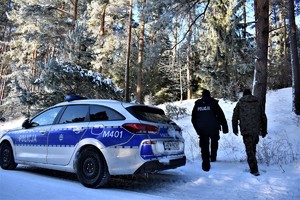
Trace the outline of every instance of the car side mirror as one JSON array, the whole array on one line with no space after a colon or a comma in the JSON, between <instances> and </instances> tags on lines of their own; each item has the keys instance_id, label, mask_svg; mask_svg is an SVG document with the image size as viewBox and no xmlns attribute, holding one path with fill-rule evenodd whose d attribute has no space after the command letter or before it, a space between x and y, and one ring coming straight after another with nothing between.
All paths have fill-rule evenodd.
<instances>
[{"instance_id":1,"label":"car side mirror","mask_svg":"<svg viewBox=\"0 0 300 200\"><path fill-rule=\"evenodd\" d=\"M22 127L26 129L31 127L31 123L30 123L29 119L27 119L22 123Z\"/></svg>"}]
</instances>

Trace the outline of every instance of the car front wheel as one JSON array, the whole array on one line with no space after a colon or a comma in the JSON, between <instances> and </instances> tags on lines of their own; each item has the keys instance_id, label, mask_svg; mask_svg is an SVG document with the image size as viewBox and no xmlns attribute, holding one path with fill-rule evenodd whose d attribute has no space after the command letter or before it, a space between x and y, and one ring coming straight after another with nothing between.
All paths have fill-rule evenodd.
<instances>
[{"instance_id":1,"label":"car front wheel","mask_svg":"<svg viewBox=\"0 0 300 200\"><path fill-rule=\"evenodd\" d=\"M77 169L77 176L80 182L85 186L91 188L96 188L103 187L107 182L110 176L105 162L104 159L100 153L92 148L87 148L80 152L77 162L76 171Z\"/></svg>"},{"instance_id":2,"label":"car front wheel","mask_svg":"<svg viewBox=\"0 0 300 200\"><path fill-rule=\"evenodd\" d=\"M8 142L5 142L0 145L0 165L2 169L11 170L15 169L17 166L17 164L15 162L13 152L11 146Z\"/></svg>"}]
</instances>

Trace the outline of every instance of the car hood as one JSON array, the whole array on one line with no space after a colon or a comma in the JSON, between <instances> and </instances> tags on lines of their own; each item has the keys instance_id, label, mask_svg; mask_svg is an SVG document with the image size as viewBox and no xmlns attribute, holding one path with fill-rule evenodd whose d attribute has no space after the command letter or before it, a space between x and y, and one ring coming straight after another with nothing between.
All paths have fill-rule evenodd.
<instances>
[{"instance_id":1,"label":"car hood","mask_svg":"<svg viewBox=\"0 0 300 200\"><path fill-rule=\"evenodd\" d=\"M5 130L1 131L0 130L0 136L3 136L1 134L3 134L3 135L9 132L13 132L19 130L23 129L21 128L23 127L16 127L14 128Z\"/></svg>"}]
</instances>

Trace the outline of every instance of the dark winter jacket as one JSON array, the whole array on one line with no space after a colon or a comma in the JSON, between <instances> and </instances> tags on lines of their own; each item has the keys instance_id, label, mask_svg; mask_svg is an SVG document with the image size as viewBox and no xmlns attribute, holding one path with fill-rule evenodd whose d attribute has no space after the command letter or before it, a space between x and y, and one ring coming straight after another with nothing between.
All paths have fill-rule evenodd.
<instances>
[{"instance_id":1,"label":"dark winter jacket","mask_svg":"<svg viewBox=\"0 0 300 200\"><path fill-rule=\"evenodd\" d=\"M232 125L233 131L236 135L238 132L238 124L240 127L240 131L242 135L249 135L256 136L260 134L260 133L265 134L267 133L267 119L266 115L263 110L261 105L259 102L258 98L252 95L245 95L247 96L243 96L235 106L232 118Z\"/></svg>"},{"instance_id":2,"label":"dark winter jacket","mask_svg":"<svg viewBox=\"0 0 300 200\"><path fill-rule=\"evenodd\" d=\"M202 98L197 100L195 103L192 113L192 123L198 135L205 135L214 136L219 135L219 130L223 130L223 133L228 133L228 127L226 119L224 114L221 108L218 103L218 101L213 98L209 97L204 97Z\"/></svg>"}]
</instances>

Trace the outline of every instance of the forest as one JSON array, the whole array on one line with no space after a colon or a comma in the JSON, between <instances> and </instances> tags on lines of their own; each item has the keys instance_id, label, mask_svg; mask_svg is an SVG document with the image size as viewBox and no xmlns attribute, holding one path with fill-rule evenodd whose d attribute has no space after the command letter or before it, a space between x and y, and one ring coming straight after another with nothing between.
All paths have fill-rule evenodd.
<instances>
[{"instance_id":1,"label":"forest","mask_svg":"<svg viewBox=\"0 0 300 200\"><path fill-rule=\"evenodd\" d=\"M293 111L300 116L300 66L299 61L300 35L300 0L127 0L0 0L0 119L8 119L23 116L28 117L41 110L56 103L63 101L66 94L76 94L91 98L115 99L128 102L135 100L140 103L155 105L170 102L199 98L203 89L209 89L215 97L236 101L244 88L251 88L264 104L266 91L289 87L293 87Z\"/></svg>"}]
</instances>

